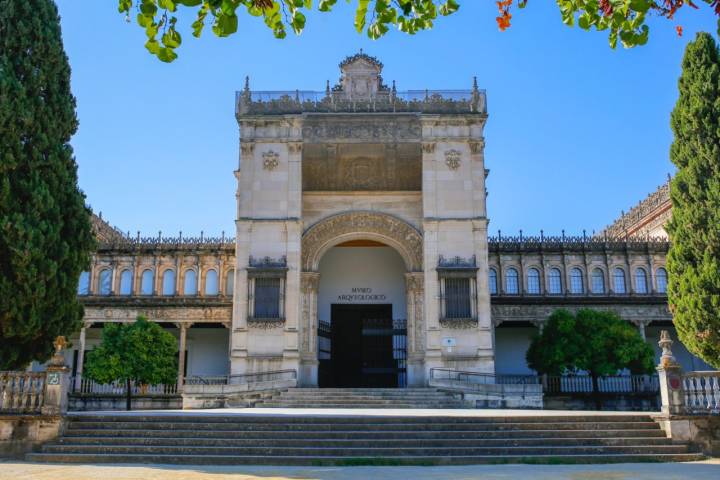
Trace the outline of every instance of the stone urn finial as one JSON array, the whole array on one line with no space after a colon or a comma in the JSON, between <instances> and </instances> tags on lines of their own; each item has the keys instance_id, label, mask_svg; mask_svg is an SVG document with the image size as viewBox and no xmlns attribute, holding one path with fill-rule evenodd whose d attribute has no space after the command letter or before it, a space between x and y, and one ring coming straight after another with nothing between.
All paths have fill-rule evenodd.
<instances>
[{"instance_id":1,"label":"stone urn finial","mask_svg":"<svg viewBox=\"0 0 720 480\"><path fill-rule=\"evenodd\" d=\"M53 344L55 348L55 353L50 361L51 365L58 366L62 366L65 364L65 360L61 352L61 351L67 347L68 343L64 336L57 336Z\"/></svg>"},{"instance_id":2,"label":"stone urn finial","mask_svg":"<svg viewBox=\"0 0 720 480\"><path fill-rule=\"evenodd\" d=\"M672 352L671 348L674 342L671 338L669 332L666 330L662 330L660 334L660 339L658 344L662 350L660 361L660 365L664 367L670 366L677 365L677 361L674 356Z\"/></svg>"}]
</instances>

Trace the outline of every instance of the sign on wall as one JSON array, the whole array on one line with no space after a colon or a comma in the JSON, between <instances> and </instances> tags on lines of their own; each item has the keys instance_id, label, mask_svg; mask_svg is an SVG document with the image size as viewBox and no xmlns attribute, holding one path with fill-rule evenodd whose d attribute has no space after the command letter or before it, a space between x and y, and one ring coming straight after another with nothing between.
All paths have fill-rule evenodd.
<instances>
[{"instance_id":1,"label":"sign on wall","mask_svg":"<svg viewBox=\"0 0 720 480\"><path fill-rule=\"evenodd\" d=\"M372 288L368 287L354 287L347 293L339 294L336 300L340 303L374 302L383 302L387 301L387 296L383 294L374 293Z\"/></svg>"}]
</instances>

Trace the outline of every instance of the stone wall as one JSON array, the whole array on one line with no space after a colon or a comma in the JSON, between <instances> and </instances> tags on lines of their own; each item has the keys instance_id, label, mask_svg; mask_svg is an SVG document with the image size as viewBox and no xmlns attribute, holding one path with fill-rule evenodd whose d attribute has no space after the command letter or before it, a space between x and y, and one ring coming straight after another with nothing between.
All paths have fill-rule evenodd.
<instances>
[{"instance_id":1,"label":"stone wall","mask_svg":"<svg viewBox=\"0 0 720 480\"><path fill-rule=\"evenodd\" d=\"M56 439L64 428L64 419L59 415L6 415L0 414L0 458L14 457L18 458L29 452L37 449L44 443Z\"/></svg>"}]
</instances>

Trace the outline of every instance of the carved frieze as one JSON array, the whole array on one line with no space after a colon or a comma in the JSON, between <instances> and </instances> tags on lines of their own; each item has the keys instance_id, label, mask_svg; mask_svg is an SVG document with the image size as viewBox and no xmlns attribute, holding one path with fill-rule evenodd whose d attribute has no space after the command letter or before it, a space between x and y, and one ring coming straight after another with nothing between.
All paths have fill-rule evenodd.
<instances>
[{"instance_id":1,"label":"carved frieze","mask_svg":"<svg viewBox=\"0 0 720 480\"><path fill-rule=\"evenodd\" d=\"M281 328L285 325L285 318L254 318L250 317L247 321L248 328L253 329L260 329L265 330Z\"/></svg>"},{"instance_id":2,"label":"carved frieze","mask_svg":"<svg viewBox=\"0 0 720 480\"><path fill-rule=\"evenodd\" d=\"M478 320L474 318L465 318L457 319L441 318L439 321L441 327L451 329L466 329L477 328L478 324Z\"/></svg>"},{"instance_id":3,"label":"carved frieze","mask_svg":"<svg viewBox=\"0 0 720 480\"><path fill-rule=\"evenodd\" d=\"M329 141L340 141L346 143L360 143L377 141L382 142L400 142L421 141L422 130L419 120L413 117L383 117L382 121L378 121L377 116L359 116L359 118L334 117L310 117L305 120L302 129L302 136L305 143L317 143Z\"/></svg>"},{"instance_id":4,"label":"carved frieze","mask_svg":"<svg viewBox=\"0 0 720 480\"><path fill-rule=\"evenodd\" d=\"M337 237L350 234L361 237L363 233L371 234L376 238L385 238L392 241L406 261L411 271L421 271L423 262L423 241L421 233L404 221L390 215L376 212L356 211L334 215L310 227L302 237L302 263L304 271L311 271L316 270L320 254L325 246Z\"/></svg>"},{"instance_id":5,"label":"carved frieze","mask_svg":"<svg viewBox=\"0 0 720 480\"><path fill-rule=\"evenodd\" d=\"M569 303L561 305L544 305L540 304L526 305L505 305L491 304L491 316L495 325L505 322L543 322L556 310L560 308L566 309L574 312L581 308L589 308L616 312L621 318L635 324L641 322L645 324L656 321L668 322L673 319L666 304L628 305L623 305L619 302L616 304L580 305Z\"/></svg>"}]
</instances>

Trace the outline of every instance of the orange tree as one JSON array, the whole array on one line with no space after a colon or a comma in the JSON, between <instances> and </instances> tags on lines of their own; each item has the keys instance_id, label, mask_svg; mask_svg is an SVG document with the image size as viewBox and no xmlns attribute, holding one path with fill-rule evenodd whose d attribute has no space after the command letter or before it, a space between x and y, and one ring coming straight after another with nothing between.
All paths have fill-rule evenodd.
<instances>
[{"instance_id":1,"label":"orange tree","mask_svg":"<svg viewBox=\"0 0 720 480\"><path fill-rule=\"evenodd\" d=\"M146 49L165 63L177 58L176 50L183 41L177 27L179 10L187 10L193 22L191 26L193 35L199 37L207 24L218 37L226 37L238 32L238 15L248 15L262 20L277 38L285 38L288 29L299 35L305 27L307 12L315 8L321 12L330 12L339 0L226 0L118 0L118 9L130 22L134 18L137 24L144 29L147 37ZM619 41L625 48L647 43L649 30L646 22L649 15L654 14L671 20L681 7L700 8L691 0L556 0L564 24L571 26L576 24L584 30L608 31L610 47L615 48ZM392 27L409 34L432 28L435 20L459 11L461 0L356 0L355 29L374 39L381 37ZM506 30L510 25L513 7L524 8L529 0L500 0L495 2L498 9L497 23L500 30ZM720 0L696 0L712 8L716 15L720 15ZM679 35L683 28L676 26Z\"/></svg>"}]
</instances>

